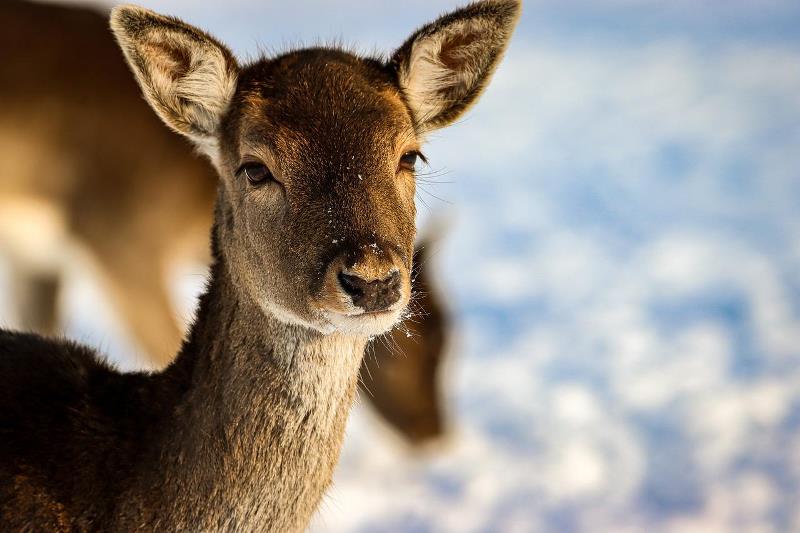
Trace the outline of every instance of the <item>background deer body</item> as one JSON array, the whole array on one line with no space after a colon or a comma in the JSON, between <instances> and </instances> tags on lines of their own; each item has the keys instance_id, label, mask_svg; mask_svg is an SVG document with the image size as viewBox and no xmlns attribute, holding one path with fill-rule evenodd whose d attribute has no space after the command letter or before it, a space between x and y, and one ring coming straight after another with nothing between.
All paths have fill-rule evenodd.
<instances>
[{"instance_id":1,"label":"background deer body","mask_svg":"<svg viewBox=\"0 0 800 533\"><path fill-rule=\"evenodd\" d=\"M10 0L0 4L0 17L7 25L0 37L0 246L13 261L13 283L21 328L51 335L59 330L56 313L62 256L70 240L85 246L97 260L112 298L130 331L158 369L168 364L184 337L170 302L167 269L178 260L207 262L208 244L217 179L210 165L192 152L188 142L168 130L149 109L110 34L106 17L93 9ZM363 395L385 419L413 442L442 434L442 410L437 376L446 319L432 292L430 274L419 271L412 283L423 284L413 310L425 324L410 323L411 339L401 330L392 330L390 339L374 343L359 380L369 390ZM50 235L30 235L32 224L24 222L32 215L51 218ZM417 269L426 268L427 262L416 262ZM24 45L26 54L16 51Z\"/></svg>"},{"instance_id":2,"label":"background deer body","mask_svg":"<svg viewBox=\"0 0 800 533\"><path fill-rule=\"evenodd\" d=\"M191 139L213 161L220 178L212 236L213 260L209 283L190 335L174 362L162 373L123 375L105 367L89 349L28 335L0 332L0 374L8 382L0 394L0 519L12 529L296 530L305 526L332 478L366 340L393 327L409 301L414 232L414 163L422 134L455 120L477 97L502 54L520 9L518 2L497 0L473 4L420 30L386 63L331 49L306 49L240 67L227 49L205 33L174 19L133 7L120 7L111 15L114 32L147 99L166 124Z\"/></svg>"},{"instance_id":3,"label":"background deer body","mask_svg":"<svg viewBox=\"0 0 800 533\"><path fill-rule=\"evenodd\" d=\"M20 325L42 333L57 332L56 304L59 281L59 246L66 237L87 247L97 261L119 311L155 367L164 367L174 356L183 335L174 315L166 288L167 266L181 254L207 261L207 240L217 183L212 166L192 153L190 144L165 128L149 109L110 34L106 17L90 9L9 0L0 4L0 15L5 27L0 38L0 244L16 265L14 272L15 300L22 304ZM16 237L23 230L31 231L20 211L35 212L53 219L53 235Z\"/></svg>"}]
</instances>

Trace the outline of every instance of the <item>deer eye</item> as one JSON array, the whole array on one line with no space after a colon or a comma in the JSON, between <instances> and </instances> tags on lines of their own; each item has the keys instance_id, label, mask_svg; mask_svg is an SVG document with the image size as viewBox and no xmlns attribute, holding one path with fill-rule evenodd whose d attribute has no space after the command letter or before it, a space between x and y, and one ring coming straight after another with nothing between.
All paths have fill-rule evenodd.
<instances>
[{"instance_id":1,"label":"deer eye","mask_svg":"<svg viewBox=\"0 0 800 533\"><path fill-rule=\"evenodd\" d=\"M416 166L418 159L423 159L424 162L424 157L419 152L415 151L411 151L406 153L400 158L399 169L404 170L410 171L412 172L416 170Z\"/></svg>"},{"instance_id":2,"label":"deer eye","mask_svg":"<svg viewBox=\"0 0 800 533\"><path fill-rule=\"evenodd\" d=\"M269 169L264 164L258 163L248 163L239 168L238 174L244 173L250 183L256 185L264 183L275 179Z\"/></svg>"}]
</instances>

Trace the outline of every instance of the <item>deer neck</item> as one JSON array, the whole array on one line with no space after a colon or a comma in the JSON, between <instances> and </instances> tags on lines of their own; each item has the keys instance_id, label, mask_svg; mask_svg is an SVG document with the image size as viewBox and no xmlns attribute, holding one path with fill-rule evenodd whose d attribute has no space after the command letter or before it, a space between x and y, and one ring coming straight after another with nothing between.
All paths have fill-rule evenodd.
<instances>
[{"instance_id":1,"label":"deer neck","mask_svg":"<svg viewBox=\"0 0 800 533\"><path fill-rule=\"evenodd\" d=\"M164 418L157 452L159 467L139 483L142 492L152 491L152 486L163 487L162 493L148 495L156 500L142 504L143 508L158 509L153 518L158 524L195 529L251 529L268 525L272 530L290 531L305 527L330 480L338 457L348 414L354 395L359 367L367 339L338 334L324 335L303 327L286 324L263 312L254 301L237 289L218 253L207 292L201 299L197 321L176 362L162 374L168 387L178 391L170 405L175 407ZM137 511L137 519L141 520L141 506Z\"/></svg>"}]
</instances>

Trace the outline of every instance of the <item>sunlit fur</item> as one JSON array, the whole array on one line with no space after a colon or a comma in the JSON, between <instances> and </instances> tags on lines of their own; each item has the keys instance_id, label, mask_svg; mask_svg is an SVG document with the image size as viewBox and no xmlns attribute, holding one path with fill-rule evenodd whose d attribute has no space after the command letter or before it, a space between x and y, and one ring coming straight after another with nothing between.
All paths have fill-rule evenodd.
<instances>
[{"instance_id":1,"label":"sunlit fur","mask_svg":"<svg viewBox=\"0 0 800 533\"><path fill-rule=\"evenodd\" d=\"M389 65L334 49L306 49L239 68L229 51L206 34L181 22L135 7L117 7L112 13L112 27L150 104L169 125L194 141L210 156L221 176L212 237L213 261L210 278L189 337L174 362L162 374L120 374L102 364L90 350L72 344L0 331L0 373L8 382L0 395L0 519L12 529L189 530L252 530L297 531L306 526L333 474L368 334L382 332L390 325L365 313L344 325L339 321L351 311L332 290L332 278L345 269L370 278L398 269L405 287L395 316L408 300L414 236L414 175L397 164L405 151L417 150L421 131L445 124L474 100L486 77L471 77L474 88L448 93L449 107L425 124L410 105L399 74L414 70L401 51ZM444 18L417 34L429 36L473 17L497 17L507 36L519 10L518 2L490 0ZM237 171L242 164L255 159L267 165L277 180L254 186ZM452 43L441 60L457 69L466 65ZM488 39L482 53L498 58L507 43ZM235 73L236 88L227 102L224 82L227 73ZM488 78L495 63L486 61L485 74ZM208 81L207 94L196 79Z\"/></svg>"}]
</instances>

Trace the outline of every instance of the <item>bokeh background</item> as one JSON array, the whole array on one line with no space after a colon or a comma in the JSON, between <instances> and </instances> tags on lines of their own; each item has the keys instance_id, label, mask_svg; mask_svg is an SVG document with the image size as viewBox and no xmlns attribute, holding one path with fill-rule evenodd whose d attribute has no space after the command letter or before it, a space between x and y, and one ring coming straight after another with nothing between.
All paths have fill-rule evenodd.
<instances>
[{"instance_id":1,"label":"bokeh background","mask_svg":"<svg viewBox=\"0 0 800 533\"><path fill-rule=\"evenodd\" d=\"M426 150L437 183L424 183L419 195L421 225L432 219L446 228L434 255L440 290L456 320L445 382L453 431L445 446L424 454L407 450L361 406L354 411L335 482L312 529L316 531L529 531L780 532L800 530L800 6L792 0L656 0L528 1L508 55L479 105L459 124L433 137ZM340 39L364 51L391 51L417 26L459 4L446 0L364 1L141 0L143 4L210 30L244 57L298 44ZM104 347L123 364L131 349L101 294L87 274L75 268L66 297L72 335ZM187 300L200 285L195 276L181 286Z\"/></svg>"}]
</instances>

